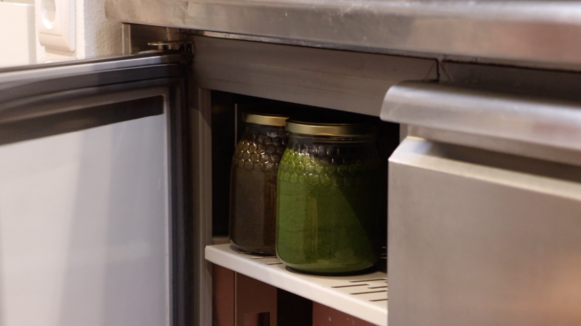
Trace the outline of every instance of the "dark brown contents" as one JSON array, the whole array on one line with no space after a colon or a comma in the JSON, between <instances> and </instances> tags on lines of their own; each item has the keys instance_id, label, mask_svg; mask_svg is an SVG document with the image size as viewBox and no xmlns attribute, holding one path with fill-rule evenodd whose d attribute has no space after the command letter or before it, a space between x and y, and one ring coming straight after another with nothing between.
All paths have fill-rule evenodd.
<instances>
[{"instance_id":1,"label":"dark brown contents","mask_svg":"<svg viewBox=\"0 0 581 326\"><path fill-rule=\"evenodd\" d=\"M275 254L276 193L278 165L286 147L285 133L282 128L249 125L247 131L237 146L233 160L232 167L231 198L230 241L244 251L271 255Z\"/></svg>"}]
</instances>

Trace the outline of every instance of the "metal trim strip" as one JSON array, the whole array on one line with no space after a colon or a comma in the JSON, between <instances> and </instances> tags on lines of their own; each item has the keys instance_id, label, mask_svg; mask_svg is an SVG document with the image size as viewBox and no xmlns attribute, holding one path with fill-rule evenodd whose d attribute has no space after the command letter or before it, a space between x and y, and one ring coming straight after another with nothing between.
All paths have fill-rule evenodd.
<instances>
[{"instance_id":1,"label":"metal trim strip","mask_svg":"<svg viewBox=\"0 0 581 326\"><path fill-rule=\"evenodd\" d=\"M51 79L73 75L95 73L117 69L123 69L173 63L180 63L180 54L164 55L157 54L153 56L139 57L130 56L126 58L113 58L86 62L80 61L73 61L62 64L61 63L36 66L24 67L15 70L10 69L5 72L0 71L0 84L22 82L33 80Z\"/></svg>"},{"instance_id":2,"label":"metal trim strip","mask_svg":"<svg viewBox=\"0 0 581 326\"><path fill-rule=\"evenodd\" d=\"M0 122L0 146L6 144L45 137L103 126L111 124L163 114L164 100L160 95L100 105L93 104L86 108L66 111L28 119L9 122L8 123Z\"/></svg>"},{"instance_id":3,"label":"metal trim strip","mask_svg":"<svg viewBox=\"0 0 581 326\"><path fill-rule=\"evenodd\" d=\"M382 120L422 127L426 127L478 136L483 136L579 151L581 151L581 103L560 101L553 99L540 98L532 96L516 95L478 90L432 83L404 82L390 88L386 94L380 116Z\"/></svg>"}]
</instances>

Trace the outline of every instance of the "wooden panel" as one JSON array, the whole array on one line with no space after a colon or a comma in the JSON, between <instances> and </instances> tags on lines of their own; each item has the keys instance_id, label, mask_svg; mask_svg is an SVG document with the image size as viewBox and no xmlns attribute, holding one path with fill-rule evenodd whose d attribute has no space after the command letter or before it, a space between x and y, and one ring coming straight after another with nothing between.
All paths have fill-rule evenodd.
<instances>
[{"instance_id":1,"label":"wooden panel","mask_svg":"<svg viewBox=\"0 0 581 326\"><path fill-rule=\"evenodd\" d=\"M278 309L277 313L278 317L278 326L311 326L312 322L312 312L313 302L308 299L280 289L278 289L277 293Z\"/></svg>"},{"instance_id":2,"label":"wooden panel","mask_svg":"<svg viewBox=\"0 0 581 326\"><path fill-rule=\"evenodd\" d=\"M277 289L272 286L236 272L235 277L236 290L235 288L235 326L276 326L277 314Z\"/></svg>"},{"instance_id":3,"label":"wooden panel","mask_svg":"<svg viewBox=\"0 0 581 326\"><path fill-rule=\"evenodd\" d=\"M235 272L233 271L217 265L213 265L212 272L212 286L213 294L212 298L213 307L212 311L213 319L213 326L234 326L234 312L235 304L234 300L235 278Z\"/></svg>"},{"instance_id":4,"label":"wooden panel","mask_svg":"<svg viewBox=\"0 0 581 326\"><path fill-rule=\"evenodd\" d=\"M374 324L368 322L352 316L337 310L321 304L313 302L313 326L373 326Z\"/></svg>"}]
</instances>

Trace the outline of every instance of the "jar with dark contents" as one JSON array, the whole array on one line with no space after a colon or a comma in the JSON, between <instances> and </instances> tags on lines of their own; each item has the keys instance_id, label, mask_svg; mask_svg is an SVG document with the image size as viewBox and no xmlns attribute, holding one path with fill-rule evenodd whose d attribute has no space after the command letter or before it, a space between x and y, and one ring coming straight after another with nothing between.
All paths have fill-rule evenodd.
<instances>
[{"instance_id":1,"label":"jar with dark contents","mask_svg":"<svg viewBox=\"0 0 581 326\"><path fill-rule=\"evenodd\" d=\"M236 148L232 163L231 184L230 239L231 243L241 250L253 253L269 255L275 255L275 232L276 214L277 176L279 164L288 140L284 126L288 117L253 114L247 114L245 118L246 128L244 133Z\"/></svg>"},{"instance_id":2,"label":"jar with dark contents","mask_svg":"<svg viewBox=\"0 0 581 326\"><path fill-rule=\"evenodd\" d=\"M290 133L288 146L281 161L278 179L278 197L276 250L279 257L287 266L303 272L327 274L338 274L360 271L372 267L379 260L381 244L380 235L381 201L387 198L381 198L380 160L375 141L374 126L367 124L315 124L292 121L287 121L286 128Z\"/></svg>"}]
</instances>

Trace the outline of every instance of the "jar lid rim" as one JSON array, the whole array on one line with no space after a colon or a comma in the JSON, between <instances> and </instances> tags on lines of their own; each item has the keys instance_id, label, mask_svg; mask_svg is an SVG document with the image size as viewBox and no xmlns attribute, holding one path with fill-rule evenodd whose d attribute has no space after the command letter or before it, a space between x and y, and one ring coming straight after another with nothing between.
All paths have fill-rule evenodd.
<instances>
[{"instance_id":1,"label":"jar lid rim","mask_svg":"<svg viewBox=\"0 0 581 326\"><path fill-rule=\"evenodd\" d=\"M308 122L293 120L286 120L286 130L292 133L320 136L352 136L356 137L365 136L373 136L376 132L376 128L374 124L368 123L328 123Z\"/></svg>"},{"instance_id":2,"label":"jar lid rim","mask_svg":"<svg viewBox=\"0 0 581 326\"><path fill-rule=\"evenodd\" d=\"M252 123L261 125L276 126L282 127L285 126L286 122L289 118L288 116L278 115L272 115L252 113L246 113L244 119L245 123Z\"/></svg>"}]
</instances>

